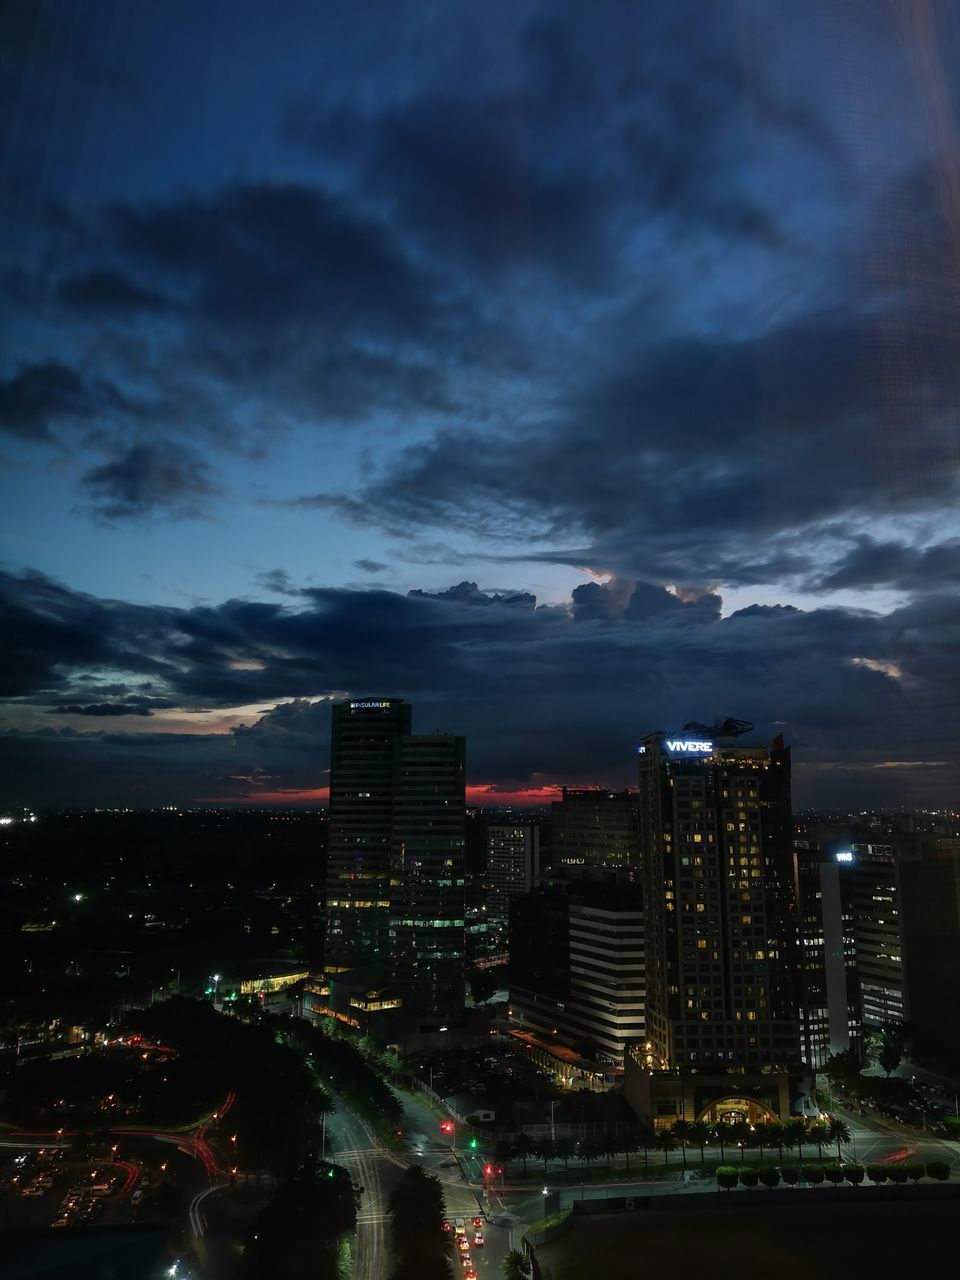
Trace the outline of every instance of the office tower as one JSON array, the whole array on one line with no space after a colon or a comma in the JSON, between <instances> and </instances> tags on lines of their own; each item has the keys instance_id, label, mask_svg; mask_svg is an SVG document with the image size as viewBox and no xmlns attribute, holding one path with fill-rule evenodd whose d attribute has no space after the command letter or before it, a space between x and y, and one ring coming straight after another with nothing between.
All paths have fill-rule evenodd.
<instances>
[{"instance_id":1,"label":"office tower","mask_svg":"<svg viewBox=\"0 0 960 1280\"><path fill-rule=\"evenodd\" d=\"M960 989L953 976L960 970L960 840L931 833L913 833L894 844L853 843L840 873L849 882L861 991L864 1031L880 1031L890 1022L910 1026L915 1052L948 1063L960 1052Z\"/></svg>"},{"instance_id":2,"label":"office tower","mask_svg":"<svg viewBox=\"0 0 960 1280\"><path fill-rule=\"evenodd\" d=\"M828 854L815 842L801 837L794 845L794 868L799 940L798 999L802 1058L808 1065L819 1071L831 1055L852 1049L860 1053L862 1038L859 987L851 885L847 869L852 854L845 851Z\"/></svg>"},{"instance_id":3,"label":"office tower","mask_svg":"<svg viewBox=\"0 0 960 1280\"><path fill-rule=\"evenodd\" d=\"M448 735L413 735L401 737L396 744L392 823L392 869L390 922L393 987L402 996L404 1013L418 1018L444 1020L461 1016L464 1006L465 878L465 738Z\"/></svg>"},{"instance_id":4,"label":"office tower","mask_svg":"<svg viewBox=\"0 0 960 1280\"><path fill-rule=\"evenodd\" d=\"M540 848L539 827L534 823L489 824L486 835L486 916L488 923L504 929L509 921L509 907L512 899L531 890L537 884L540 874Z\"/></svg>"},{"instance_id":5,"label":"office tower","mask_svg":"<svg viewBox=\"0 0 960 1280\"><path fill-rule=\"evenodd\" d=\"M795 955L795 908L792 878L790 752L778 738L770 749L724 743L721 739L658 732L645 737L640 748L641 849L646 891L646 1009L647 1061L657 1068L772 1068L800 1061L794 985Z\"/></svg>"},{"instance_id":6,"label":"office tower","mask_svg":"<svg viewBox=\"0 0 960 1280\"><path fill-rule=\"evenodd\" d=\"M899 864L902 911L903 951L908 1001L907 1011L915 1053L930 1061L954 1068L960 1059L960 942L960 838L923 835L917 838L915 849L902 857Z\"/></svg>"},{"instance_id":7,"label":"office tower","mask_svg":"<svg viewBox=\"0 0 960 1280\"><path fill-rule=\"evenodd\" d=\"M512 901L510 919L510 1017L519 1029L534 1031L547 1044L573 1045L588 1057L621 1065L629 1043L644 1040L644 923L641 887L625 873L614 876L561 880Z\"/></svg>"},{"instance_id":8,"label":"office tower","mask_svg":"<svg viewBox=\"0 0 960 1280\"><path fill-rule=\"evenodd\" d=\"M371 964L389 964L390 882L396 746L411 730L411 708L402 700L369 697L333 704L332 721L327 879L325 971L329 974Z\"/></svg>"},{"instance_id":9,"label":"office tower","mask_svg":"<svg viewBox=\"0 0 960 1280\"><path fill-rule=\"evenodd\" d=\"M639 798L637 793L628 791L612 792L601 789L578 789L564 788L561 801L552 802L551 811L553 850L553 870L562 873L564 869L593 868L617 869L636 868L639 862Z\"/></svg>"},{"instance_id":10,"label":"office tower","mask_svg":"<svg viewBox=\"0 0 960 1280\"><path fill-rule=\"evenodd\" d=\"M902 955L901 918L897 850L893 844L856 843L851 849L852 857L846 868L851 888L857 963L859 971L863 1026L865 1030L878 1030L889 1022L906 1023L907 1018Z\"/></svg>"}]
</instances>

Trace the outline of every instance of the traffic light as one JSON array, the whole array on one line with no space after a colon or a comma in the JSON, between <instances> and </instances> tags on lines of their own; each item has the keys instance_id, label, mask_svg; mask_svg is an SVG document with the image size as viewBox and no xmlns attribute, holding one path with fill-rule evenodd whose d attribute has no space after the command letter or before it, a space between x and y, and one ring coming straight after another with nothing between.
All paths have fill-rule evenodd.
<instances>
[{"instance_id":1,"label":"traffic light","mask_svg":"<svg viewBox=\"0 0 960 1280\"><path fill-rule=\"evenodd\" d=\"M442 1132L447 1133L452 1133L454 1130L454 1123L451 1121L441 1121L440 1126Z\"/></svg>"},{"instance_id":2,"label":"traffic light","mask_svg":"<svg viewBox=\"0 0 960 1280\"><path fill-rule=\"evenodd\" d=\"M332 1179L335 1175L335 1172L333 1168L329 1168L327 1172L327 1177Z\"/></svg>"},{"instance_id":3,"label":"traffic light","mask_svg":"<svg viewBox=\"0 0 960 1280\"><path fill-rule=\"evenodd\" d=\"M489 1177L493 1172L493 1167L490 1163L485 1166L485 1175Z\"/></svg>"},{"instance_id":4,"label":"traffic light","mask_svg":"<svg viewBox=\"0 0 960 1280\"><path fill-rule=\"evenodd\" d=\"M474 1137L469 1140L468 1145L469 1149L476 1150L478 1146L478 1138Z\"/></svg>"}]
</instances>

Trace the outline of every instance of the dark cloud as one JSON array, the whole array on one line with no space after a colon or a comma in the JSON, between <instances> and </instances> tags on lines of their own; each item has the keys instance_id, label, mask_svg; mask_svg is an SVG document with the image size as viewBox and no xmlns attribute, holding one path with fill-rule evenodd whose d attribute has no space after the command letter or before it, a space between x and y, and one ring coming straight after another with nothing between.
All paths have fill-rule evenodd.
<instances>
[{"instance_id":1,"label":"dark cloud","mask_svg":"<svg viewBox=\"0 0 960 1280\"><path fill-rule=\"evenodd\" d=\"M121 316L141 312L168 312L177 305L160 293L144 287L128 277L114 271L100 269L69 277L60 283L58 291L60 300L71 307L89 311L109 313Z\"/></svg>"},{"instance_id":2,"label":"dark cloud","mask_svg":"<svg viewBox=\"0 0 960 1280\"><path fill-rule=\"evenodd\" d=\"M371 574L385 571L389 566L386 564L372 559L364 558L353 561L354 567Z\"/></svg>"},{"instance_id":3,"label":"dark cloud","mask_svg":"<svg viewBox=\"0 0 960 1280\"><path fill-rule=\"evenodd\" d=\"M829 572L809 583L810 589L820 591L871 588L887 586L907 591L960 587L960 539L953 539L924 547L911 546L897 541L879 542L866 534L856 538L852 547Z\"/></svg>"},{"instance_id":4,"label":"dark cloud","mask_svg":"<svg viewBox=\"0 0 960 1280\"><path fill-rule=\"evenodd\" d=\"M236 793L227 775L271 777L275 786L316 787L324 783L328 712L322 700L363 690L411 698L421 725L467 733L471 781L511 786L541 780L622 785L631 782L636 738L646 729L731 714L756 721L760 739L782 729L798 747L798 796L809 804L824 785L830 761L843 771L849 795L880 802L887 793L886 767L898 761L945 760L935 780L909 782L928 801L957 779L960 599L930 595L887 616L843 609L745 609L721 619L717 597L617 580L580 593L570 609L499 598L469 583L433 595L306 588L288 604L230 600L214 607L150 609L78 595L37 576L2 579L7 598L0 667L20 709L86 706L71 692L98 679L127 683L128 694L97 701L150 708L160 728L156 697L192 712L273 706L277 709L228 735L243 748L231 767L224 733L121 735L19 736L4 743L37 759L50 741L50 762L75 752L84 760L104 759L97 796L109 791L120 740L140 759L140 785L150 790L157 762L192 759L194 795ZM151 682L149 697L134 693L138 679ZM138 772L128 761L120 771L127 784Z\"/></svg>"},{"instance_id":5,"label":"dark cloud","mask_svg":"<svg viewBox=\"0 0 960 1280\"><path fill-rule=\"evenodd\" d=\"M91 499L91 507L96 519L105 523L141 518L159 512L178 518L204 518L220 491L209 465L194 452L185 446L138 445L130 448L114 460L89 470L83 478L83 485Z\"/></svg>"},{"instance_id":6,"label":"dark cloud","mask_svg":"<svg viewBox=\"0 0 960 1280\"><path fill-rule=\"evenodd\" d=\"M121 703L117 704L109 703L97 703L85 705L73 704L61 705L51 710L51 714L61 714L79 716L105 717L114 716L137 716L148 717L154 714L150 708L141 704Z\"/></svg>"},{"instance_id":7,"label":"dark cloud","mask_svg":"<svg viewBox=\"0 0 960 1280\"><path fill-rule=\"evenodd\" d=\"M427 592L420 589L415 589L408 592L409 597L449 601L474 606L502 605L523 607L533 609L536 605L536 597L530 593L524 592L498 593L482 591L475 582L462 581L455 586L439 592Z\"/></svg>"},{"instance_id":8,"label":"dark cloud","mask_svg":"<svg viewBox=\"0 0 960 1280\"><path fill-rule=\"evenodd\" d=\"M88 421L101 411L117 407L120 397L114 388L105 382L92 386L72 368L56 359L23 365L10 377L0 382L0 429L19 438L50 444L54 441L54 427L65 422Z\"/></svg>"}]
</instances>

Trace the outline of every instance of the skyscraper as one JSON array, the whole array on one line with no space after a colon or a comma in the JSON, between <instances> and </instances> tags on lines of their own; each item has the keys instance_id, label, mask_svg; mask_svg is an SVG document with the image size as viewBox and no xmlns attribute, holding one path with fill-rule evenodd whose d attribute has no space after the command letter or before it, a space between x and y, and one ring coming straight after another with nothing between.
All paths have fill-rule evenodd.
<instances>
[{"instance_id":1,"label":"skyscraper","mask_svg":"<svg viewBox=\"0 0 960 1280\"><path fill-rule=\"evenodd\" d=\"M451 735L407 735L396 743L391 843L392 853L390 927L392 959L392 984L402 998L404 1013L420 1019L456 1019L464 1009L465 890L465 738Z\"/></svg>"},{"instance_id":2,"label":"skyscraper","mask_svg":"<svg viewBox=\"0 0 960 1280\"><path fill-rule=\"evenodd\" d=\"M391 862L396 753L400 739L411 732L411 708L401 699L364 698L333 704L332 717L325 969L330 974L373 963L388 964L390 954L389 933Z\"/></svg>"},{"instance_id":3,"label":"skyscraper","mask_svg":"<svg viewBox=\"0 0 960 1280\"><path fill-rule=\"evenodd\" d=\"M540 872L540 852L539 829L537 824L516 822L508 824L491 824L486 831L486 916L488 923L504 929L508 924L511 899L530 891L538 881Z\"/></svg>"},{"instance_id":4,"label":"skyscraper","mask_svg":"<svg viewBox=\"0 0 960 1280\"><path fill-rule=\"evenodd\" d=\"M771 748L718 744L701 736L657 734L646 736L640 748L641 843L646 885L647 1041L650 1063L661 1068L747 1068L783 1066L800 1060L794 987L795 939L789 751L779 738Z\"/></svg>"},{"instance_id":5,"label":"skyscraper","mask_svg":"<svg viewBox=\"0 0 960 1280\"><path fill-rule=\"evenodd\" d=\"M582 789L564 788L561 800L553 803L551 807L553 850L553 867L559 871L566 869L573 873L582 868L622 869L639 867L639 799L636 793L628 791L613 792L598 788Z\"/></svg>"},{"instance_id":6,"label":"skyscraper","mask_svg":"<svg viewBox=\"0 0 960 1280\"><path fill-rule=\"evenodd\" d=\"M332 726L325 969L328 976L376 965L401 1003L404 1014L424 1021L449 1019L462 1012L464 1003L464 939L465 739L448 735L412 735L410 706L399 699L365 698L334 704Z\"/></svg>"}]
</instances>

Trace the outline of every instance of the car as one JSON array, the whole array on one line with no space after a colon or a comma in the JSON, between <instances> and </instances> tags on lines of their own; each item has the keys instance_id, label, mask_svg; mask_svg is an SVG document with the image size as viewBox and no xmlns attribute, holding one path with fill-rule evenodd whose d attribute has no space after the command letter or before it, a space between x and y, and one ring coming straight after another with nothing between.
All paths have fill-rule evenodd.
<instances>
[{"instance_id":1,"label":"car","mask_svg":"<svg viewBox=\"0 0 960 1280\"><path fill-rule=\"evenodd\" d=\"M465 1236L458 1239L457 1243L459 1248L462 1253L468 1253L470 1247L469 1242Z\"/></svg>"},{"instance_id":2,"label":"car","mask_svg":"<svg viewBox=\"0 0 960 1280\"><path fill-rule=\"evenodd\" d=\"M471 1268L464 1273L463 1280L478 1280L476 1271Z\"/></svg>"},{"instance_id":3,"label":"car","mask_svg":"<svg viewBox=\"0 0 960 1280\"><path fill-rule=\"evenodd\" d=\"M480 1229L483 1224L483 1219L479 1216L475 1216L473 1219L473 1224L474 1228Z\"/></svg>"},{"instance_id":4,"label":"car","mask_svg":"<svg viewBox=\"0 0 960 1280\"><path fill-rule=\"evenodd\" d=\"M66 1216L61 1216L51 1223L51 1228L63 1228L71 1225L71 1219Z\"/></svg>"},{"instance_id":5,"label":"car","mask_svg":"<svg viewBox=\"0 0 960 1280\"><path fill-rule=\"evenodd\" d=\"M46 1193L45 1192L44 1188L32 1184L22 1189L20 1193L23 1198L31 1197L42 1196Z\"/></svg>"},{"instance_id":6,"label":"car","mask_svg":"<svg viewBox=\"0 0 960 1280\"><path fill-rule=\"evenodd\" d=\"M472 1261L468 1254L463 1254L461 1257L461 1264L465 1272L473 1271Z\"/></svg>"},{"instance_id":7,"label":"car","mask_svg":"<svg viewBox=\"0 0 960 1280\"><path fill-rule=\"evenodd\" d=\"M473 1242L476 1247L482 1247L484 1244L484 1237L481 1231L477 1230L474 1234Z\"/></svg>"},{"instance_id":8,"label":"car","mask_svg":"<svg viewBox=\"0 0 960 1280\"><path fill-rule=\"evenodd\" d=\"M460 1218L456 1218L454 1221L454 1225L455 1231L458 1236L465 1234L465 1226L464 1219Z\"/></svg>"},{"instance_id":9,"label":"car","mask_svg":"<svg viewBox=\"0 0 960 1280\"><path fill-rule=\"evenodd\" d=\"M137 1205L142 1201L144 1194L143 1187L136 1189L133 1193L130 1201L131 1205Z\"/></svg>"},{"instance_id":10,"label":"car","mask_svg":"<svg viewBox=\"0 0 960 1280\"><path fill-rule=\"evenodd\" d=\"M442 1227L443 1231L448 1232L452 1231L452 1225L449 1219L444 1219L442 1223Z\"/></svg>"}]
</instances>

